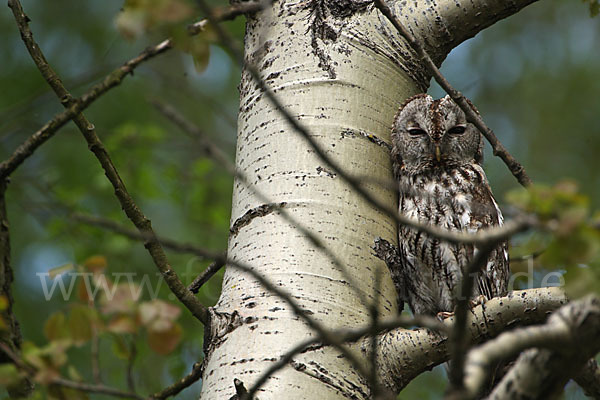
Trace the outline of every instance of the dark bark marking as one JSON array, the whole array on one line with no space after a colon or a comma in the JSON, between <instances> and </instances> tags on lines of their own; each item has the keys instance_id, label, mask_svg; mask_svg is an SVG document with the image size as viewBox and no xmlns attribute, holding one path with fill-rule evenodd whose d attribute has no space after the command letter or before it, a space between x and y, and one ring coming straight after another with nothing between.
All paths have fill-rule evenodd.
<instances>
[{"instance_id":1,"label":"dark bark marking","mask_svg":"<svg viewBox=\"0 0 600 400\"><path fill-rule=\"evenodd\" d=\"M241 228L250 224L254 218L265 216L277 210L286 206L288 204L285 202L278 203L272 203L264 204L249 210L241 217L236 220L230 229L230 235L236 236L239 232Z\"/></svg>"},{"instance_id":2,"label":"dark bark marking","mask_svg":"<svg viewBox=\"0 0 600 400\"><path fill-rule=\"evenodd\" d=\"M325 45L336 42L340 35L346 24L346 20L355 14L366 11L372 4L372 0L311 0L305 8L309 10L309 27L308 31L310 31L312 52L319 60L318 66L329 75L329 79L335 79L337 75L334 68L337 63L333 62L330 56L325 49Z\"/></svg>"},{"instance_id":3,"label":"dark bark marking","mask_svg":"<svg viewBox=\"0 0 600 400\"><path fill-rule=\"evenodd\" d=\"M338 175L335 173L331 172L320 166L316 168L317 172L320 174L322 173L331 178L334 178Z\"/></svg>"},{"instance_id":4,"label":"dark bark marking","mask_svg":"<svg viewBox=\"0 0 600 400\"><path fill-rule=\"evenodd\" d=\"M356 131L351 129L346 129L340 133L342 138L348 137L352 138L359 137L363 137L373 143L377 145L385 148L391 151L392 147L389 143L370 133L360 130Z\"/></svg>"}]
</instances>

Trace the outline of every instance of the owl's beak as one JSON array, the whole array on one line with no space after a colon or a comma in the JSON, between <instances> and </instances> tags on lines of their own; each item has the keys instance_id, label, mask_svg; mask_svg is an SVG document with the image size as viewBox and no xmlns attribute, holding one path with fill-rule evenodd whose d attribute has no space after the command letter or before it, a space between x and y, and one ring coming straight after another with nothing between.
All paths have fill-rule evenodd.
<instances>
[{"instance_id":1,"label":"owl's beak","mask_svg":"<svg viewBox=\"0 0 600 400\"><path fill-rule=\"evenodd\" d=\"M441 160L441 153L439 145L436 144L435 147L435 155L437 162L440 162Z\"/></svg>"}]
</instances>

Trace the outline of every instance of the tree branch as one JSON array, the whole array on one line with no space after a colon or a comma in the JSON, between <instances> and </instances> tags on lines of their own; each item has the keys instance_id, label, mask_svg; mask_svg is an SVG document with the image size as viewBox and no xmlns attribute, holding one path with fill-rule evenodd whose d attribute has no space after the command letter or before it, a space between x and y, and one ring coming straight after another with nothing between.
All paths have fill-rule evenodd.
<instances>
[{"instance_id":1,"label":"tree branch","mask_svg":"<svg viewBox=\"0 0 600 400\"><path fill-rule=\"evenodd\" d=\"M14 279L13 270L11 264L11 250L9 224L6 206L6 191L9 179L7 178L0 178L0 294L5 300L7 304L0 314L0 319L6 325L0 343L14 352L18 352L21 346L22 338L19 324L16 317L13 312L14 300L12 294L12 284ZM25 377L18 384L7 388L11 397L26 397L33 391L33 385L29 378ZM5 363L11 361L0 354L0 363Z\"/></svg>"},{"instance_id":2,"label":"tree branch","mask_svg":"<svg viewBox=\"0 0 600 400\"><path fill-rule=\"evenodd\" d=\"M192 372L179 380L168 387L148 397L151 399L160 400L179 394L183 390L190 386L196 382L201 378L202 370L202 363L195 363L192 368Z\"/></svg>"},{"instance_id":3,"label":"tree branch","mask_svg":"<svg viewBox=\"0 0 600 400\"><path fill-rule=\"evenodd\" d=\"M594 359L590 359L577 375L576 374L573 378L579 386L583 389L585 394L589 397L598 399L600 396L600 369L596 360Z\"/></svg>"},{"instance_id":4,"label":"tree branch","mask_svg":"<svg viewBox=\"0 0 600 400\"><path fill-rule=\"evenodd\" d=\"M76 221L95 226L117 233L131 239L144 242L150 239L148 235L136 230L130 229L110 219L81 213L75 212L68 215L69 217ZM220 261L224 261L224 257L223 253L217 253L194 245L190 243L182 243L168 238L156 236L158 240L164 247L176 252L193 254L203 259L211 259Z\"/></svg>"},{"instance_id":5,"label":"tree branch","mask_svg":"<svg viewBox=\"0 0 600 400\"><path fill-rule=\"evenodd\" d=\"M370 340L378 334L390 330L400 328L410 329L416 326L427 328L437 332L447 333L451 332L448 327L434 318L427 316L422 316L408 317L403 315L392 318L378 321L376 325L370 324L367 326L350 330L346 329L332 331L332 335L340 338L341 341L345 343L356 342L363 338ZM267 369L262 374L248 391L248 399L251 399L270 377L278 371L288 365L293 359L297 355L304 352L318 349L328 344L322 342L320 337L308 339L296 345L282 356ZM366 354L370 353L368 348L363 351ZM371 342L369 346L373 346Z\"/></svg>"},{"instance_id":6,"label":"tree branch","mask_svg":"<svg viewBox=\"0 0 600 400\"><path fill-rule=\"evenodd\" d=\"M455 320L453 330L451 336L451 366L449 376L451 385L450 392L458 392L462 391L464 373L463 368L466 353L469 347L469 342L468 337L465 333L468 316L469 307L478 273L486 264L490 254L498 244L498 241L490 241L479 248L473 259L465 269L460 288L460 294L457 300L455 311Z\"/></svg>"},{"instance_id":7,"label":"tree branch","mask_svg":"<svg viewBox=\"0 0 600 400\"><path fill-rule=\"evenodd\" d=\"M8 0L8 5L12 10L20 30L22 38L36 64L40 62L46 65L40 72L46 80L50 79L52 89L55 91L67 109L61 113L55 115L52 119L20 145L7 160L0 163L0 178L9 176L17 168L40 146L54 135L60 128L104 94L118 85L141 64L173 48L173 39L167 39L153 46L147 48L138 55L110 73L99 83L93 86L81 97L74 99L67 92L60 89L61 82L47 62L39 47L35 43L28 25L29 19L25 14L18 0ZM265 7L265 2L245 2L227 7L218 9L215 14L216 21L230 20L240 15L256 12ZM208 20L202 20L188 26L188 33L193 36L205 30Z\"/></svg>"},{"instance_id":8,"label":"tree branch","mask_svg":"<svg viewBox=\"0 0 600 400\"><path fill-rule=\"evenodd\" d=\"M524 167L513 157L497 138L492 130L488 127L469 101L447 81L419 41L404 27L398 18L393 15L390 9L383 0L374 0L375 5L397 30L400 34L409 44L421 59L438 84L445 90L459 107L465 112L467 119L475 125L486 138L491 145L493 150L493 154L501 158L518 181L524 186L529 186L532 182L525 171Z\"/></svg>"},{"instance_id":9,"label":"tree branch","mask_svg":"<svg viewBox=\"0 0 600 400\"><path fill-rule=\"evenodd\" d=\"M91 393L111 395L111 396L118 397L143 400L145 398L134 393L122 391L114 388L103 385L95 385L73 381L61 378L55 378L50 382L52 384L85 392ZM36 373L36 369L25 362L4 343L0 342L0 350L10 358L16 367L31 377Z\"/></svg>"},{"instance_id":10,"label":"tree branch","mask_svg":"<svg viewBox=\"0 0 600 400\"><path fill-rule=\"evenodd\" d=\"M510 292L507 296L491 299L484 304L473 308L468 316L465 335L470 342L479 343L499 334L508 328L517 325L527 325L544 321L549 313L565 304L567 300L561 289L553 287ZM397 393L418 375L449 359L450 349L448 341L446 337L424 329L413 330L397 329L381 335L380 341L380 381L393 391ZM456 318L452 317L442 321L448 328L452 328ZM371 344L368 340L361 344L364 349Z\"/></svg>"},{"instance_id":11,"label":"tree branch","mask_svg":"<svg viewBox=\"0 0 600 400\"><path fill-rule=\"evenodd\" d=\"M140 210L128 192L103 144L96 134L94 125L82 114L78 113L72 118L88 143L89 148L99 161L115 191L115 194L125 213L143 236L147 237L144 245L150 254L154 262L170 289L185 307L197 318L206 325L208 321L208 310L194 295L187 290L169 263L163 249L152 228L150 221ZM55 92L65 107L71 107L74 101L69 93L63 85L60 79L48 64L38 44L34 41L32 33L28 25L28 19L21 6L19 0L9 0L9 5L13 12L23 40L31 55L33 60L45 79Z\"/></svg>"},{"instance_id":12,"label":"tree branch","mask_svg":"<svg viewBox=\"0 0 600 400\"><path fill-rule=\"evenodd\" d=\"M465 384L467 398L476 398L484 387L491 365L516 355L527 349L536 348L523 353L511 369L490 394L489 399L522 398L553 398L558 395L569 378L576 376L586 362L600 350L600 300L596 297L591 296L582 300L571 302L552 314L544 325L528 327L505 332L470 352L465 368L466 373Z\"/></svg>"}]
</instances>

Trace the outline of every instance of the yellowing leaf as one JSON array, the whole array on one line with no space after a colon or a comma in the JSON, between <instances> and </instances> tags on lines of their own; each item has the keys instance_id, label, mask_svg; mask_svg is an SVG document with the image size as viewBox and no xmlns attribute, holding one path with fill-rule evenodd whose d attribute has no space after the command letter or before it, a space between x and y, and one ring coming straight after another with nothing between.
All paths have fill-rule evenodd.
<instances>
[{"instance_id":1,"label":"yellowing leaf","mask_svg":"<svg viewBox=\"0 0 600 400\"><path fill-rule=\"evenodd\" d=\"M107 326L107 330L110 332L123 334L124 333L129 333L133 334L137 332L138 327L136 321L129 315L121 314L116 316L111 319Z\"/></svg>"},{"instance_id":2,"label":"yellowing leaf","mask_svg":"<svg viewBox=\"0 0 600 400\"><path fill-rule=\"evenodd\" d=\"M139 311L140 322L150 331L156 331L158 332L172 330L173 322L181 315L181 309L173 304L157 299L140 304Z\"/></svg>"},{"instance_id":3,"label":"yellowing leaf","mask_svg":"<svg viewBox=\"0 0 600 400\"><path fill-rule=\"evenodd\" d=\"M172 352L176 348L179 343L181 339L182 333L182 329L180 325L176 323L174 323L169 330L163 331L148 331L148 343L150 348L157 353L162 355L166 355Z\"/></svg>"},{"instance_id":4,"label":"yellowing leaf","mask_svg":"<svg viewBox=\"0 0 600 400\"><path fill-rule=\"evenodd\" d=\"M116 314L120 314L135 313L137 309L137 301L141 295L141 291L138 285L132 282L115 285L111 285L108 289L108 285L103 284L100 301L102 313L107 315Z\"/></svg>"},{"instance_id":5,"label":"yellowing leaf","mask_svg":"<svg viewBox=\"0 0 600 400\"><path fill-rule=\"evenodd\" d=\"M146 24L146 16L144 12L136 10L125 9L118 14L115 20L115 25L120 34L125 38L129 40L132 40L140 36L145 32Z\"/></svg>"},{"instance_id":6,"label":"yellowing leaf","mask_svg":"<svg viewBox=\"0 0 600 400\"><path fill-rule=\"evenodd\" d=\"M93 273L97 273L101 272L105 270L107 266L107 262L106 257L100 255L96 255L88 258L84 261L83 265L85 269Z\"/></svg>"},{"instance_id":7,"label":"yellowing leaf","mask_svg":"<svg viewBox=\"0 0 600 400\"><path fill-rule=\"evenodd\" d=\"M210 56L210 49L209 44L205 41L199 41L200 43L194 45L191 50L190 53L192 56L193 61L196 72L199 74L205 71L208 65Z\"/></svg>"},{"instance_id":8,"label":"yellowing leaf","mask_svg":"<svg viewBox=\"0 0 600 400\"><path fill-rule=\"evenodd\" d=\"M49 276L52 280L53 279L59 275L74 270L75 268L74 264L70 263L57 267L53 268L48 271L49 272Z\"/></svg>"}]
</instances>

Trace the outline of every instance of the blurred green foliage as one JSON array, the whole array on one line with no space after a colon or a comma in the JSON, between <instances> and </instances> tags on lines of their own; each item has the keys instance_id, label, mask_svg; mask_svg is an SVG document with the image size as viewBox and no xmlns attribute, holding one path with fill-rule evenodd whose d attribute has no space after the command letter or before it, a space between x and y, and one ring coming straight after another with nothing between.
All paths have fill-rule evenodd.
<instances>
[{"instance_id":1,"label":"blurred green foliage","mask_svg":"<svg viewBox=\"0 0 600 400\"><path fill-rule=\"evenodd\" d=\"M71 210L102 216L132 227L121 211L109 183L73 124L69 124L14 173L8 194L17 313L25 339L24 356L48 377L59 372L72 379L92 382L90 362L92 321L101 332L99 347L102 377L110 386L127 387L124 371L136 336L135 383L140 394L158 391L190 371L192 364L202 358L202 328L184 309L176 322L159 318L174 299L156 277L154 265L141 243L69 219ZM174 105L233 157L240 70L209 34L189 40L183 33L185 24L200 19L192 0L66 1L41 2L22 0L36 39L69 90L77 95L143 49L172 35L178 48L143 65L119 87L110 91L85 112L97 129L131 194L151 221L158 234L219 251L226 248L231 200L232 178L202 154L195 142L168 122L149 104L153 98ZM600 172L596 151L600 150L600 51L600 22L588 16L598 12L598 1L589 0L589 11L579 3L565 0L535 3L517 15L499 23L452 51L441 71L476 104L486 120L535 181L553 185L566 177L578 183L581 192L565 191L566 202L575 208L585 207L586 215L565 213L576 222L564 238L585 237L594 210L600 205ZM31 61L23 45L8 8L0 14L0 61L0 158L5 159L18 145L62 108ZM47 300L43 288L57 282L47 275L53 268L64 266L62 278L77 270L79 263L93 270L94 254L109 276L127 271L138 284L146 276L149 287L158 288L156 302L148 289L125 310L111 310L106 302L90 312L82 296L81 284L67 297L58 288ZM413 381L399 398L439 398L446 381L440 368ZM502 163L488 154L486 169L498 199L518 185ZM209 262L195 257L168 252L169 260L187 285ZM520 239L525 247L548 246L548 254L556 259L585 254L594 272L599 270L588 242L574 241L587 250L555 255L549 244L559 236ZM219 278L204 286L198 298L205 304L215 304L220 290ZM166 337L137 330L150 315L165 326ZM579 260L563 259L568 276L589 273ZM243 18L223 24L238 40L243 40ZM521 205L543 210L545 201L523 196ZM575 291L597 290L597 278ZM17 374L8 366L2 366L1 379ZM583 398L579 390L568 389L568 398ZM197 386L177 398L195 398ZM561 191L555 187L552 200L561 203ZM36 399L53 393L38 391ZM442 95L434 84L431 94ZM552 203L550 212L560 207Z\"/></svg>"},{"instance_id":2,"label":"blurred green foliage","mask_svg":"<svg viewBox=\"0 0 600 400\"><path fill-rule=\"evenodd\" d=\"M15 309L33 359L47 364L46 373L59 369L67 377L66 365L74 366L83 380L91 383L89 317L84 304L73 306L81 292L79 282L67 297L58 288L45 299L44 282L49 291L58 278L63 280L67 290L77 268L53 280L47 273L58 266L76 266L97 253L107 260L106 274L114 280L123 272L130 273L135 283L147 278L147 288L157 289L158 300L153 300L152 291L145 288L134 313L101 314L100 359L103 382L126 389L125 370L133 335L137 335L134 379L139 393L156 392L190 372L192 364L202 358L202 326L183 309L176 323L137 331L144 317L177 301L157 278L156 269L143 244L69 219L68 214L74 211L105 217L134 229L133 225L126 219L103 172L74 125L69 123L25 162L13 176L8 192L8 211L11 224L12 261L15 272ZM126 186L158 234L217 251L226 249L233 179L204 155L194 139L183 134L152 107L151 99L171 104L203 129L208 137L233 157L240 70L208 34L191 40L178 40L177 48L139 67L135 73L85 111L111 155ZM166 13L154 7L171 7L172 1L112 1L106 2L57 0L50 3L23 0L35 38L68 89L80 96L90 85L145 49L171 36L184 39L185 24L201 19L193 1L181 0ZM8 7L0 15L0 58L3 64L0 70L0 158L5 159L17 146L62 108L28 56ZM167 251L171 264L187 285L211 261ZM143 15L144 24L136 35L123 35L123 23L134 8ZM218 276L201 289L199 299L209 306L217 301L221 283ZM223 24L236 38L243 39L244 19ZM67 360L51 358L57 343L63 343ZM195 398L197 387L182 394L179 398Z\"/></svg>"}]
</instances>

